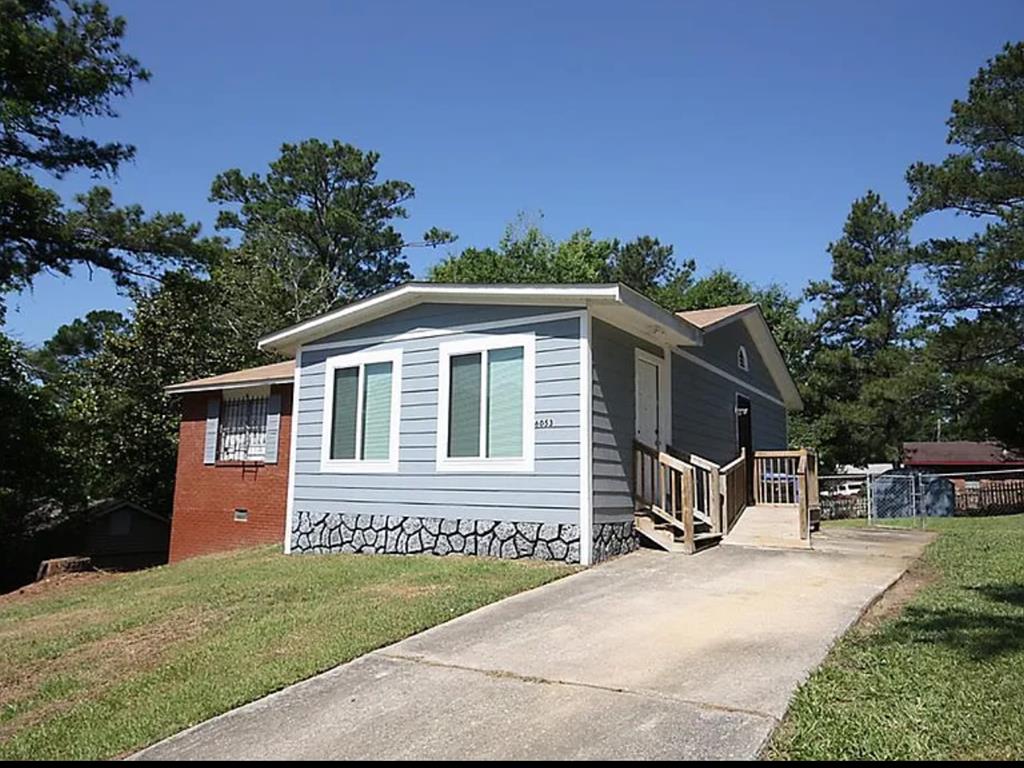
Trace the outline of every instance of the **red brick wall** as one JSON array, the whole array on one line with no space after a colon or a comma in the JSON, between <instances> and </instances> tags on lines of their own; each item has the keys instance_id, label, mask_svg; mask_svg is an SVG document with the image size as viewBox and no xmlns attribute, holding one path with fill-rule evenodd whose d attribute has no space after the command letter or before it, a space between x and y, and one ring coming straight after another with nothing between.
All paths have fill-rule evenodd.
<instances>
[{"instance_id":1,"label":"red brick wall","mask_svg":"<svg viewBox=\"0 0 1024 768\"><path fill-rule=\"evenodd\" d=\"M292 384L272 387L272 392L281 394L281 412L277 464L242 466L230 463L204 464L205 427L208 399L221 397L218 392L184 395L173 510L169 559L171 563L202 554L267 543L283 544L284 538L291 431ZM236 507L248 509L248 519L245 523L233 520Z\"/></svg>"}]
</instances>

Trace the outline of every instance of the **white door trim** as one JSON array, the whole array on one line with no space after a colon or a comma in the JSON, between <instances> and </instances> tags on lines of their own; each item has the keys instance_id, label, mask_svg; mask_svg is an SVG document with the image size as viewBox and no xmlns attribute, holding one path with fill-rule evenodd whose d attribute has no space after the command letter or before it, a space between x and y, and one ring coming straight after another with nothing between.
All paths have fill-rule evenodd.
<instances>
[{"instance_id":1,"label":"white door trim","mask_svg":"<svg viewBox=\"0 0 1024 768\"><path fill-rule=\"evenodd\" d=\"M669 396L668 389L669 383L667 370L669 365L666 359L653 355L642 349L635 347L634 368L634 437L636 436L639 419L639 394L638 362L642 361L652 365L657 369L658 393L658 443L657 448L662 449L670 442L670 415L669 410L666 406Z\"/></svg>"}]
</instances>

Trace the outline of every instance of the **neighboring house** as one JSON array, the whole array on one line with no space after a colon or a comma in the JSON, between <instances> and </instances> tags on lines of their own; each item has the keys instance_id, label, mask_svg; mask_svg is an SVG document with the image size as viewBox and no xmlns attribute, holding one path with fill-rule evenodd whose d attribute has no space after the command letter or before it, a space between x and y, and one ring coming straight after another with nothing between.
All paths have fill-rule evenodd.
<instances>
[{"instance_id":1,"label":"neighboring house","mask_svg":"<svg viewBox=\"0 0 1024 768\"><path fill-rule=\"evenodd\" d=\"M182 396L182 417L171 529L170 562L176 562L192 556L247 546L280 542L284 532L288 479L294 362L288 361L167 387L168 393Z\"/></svg>"},{"instance_id":2,"label":"neighboring house","mask_svg":"<svg viewBox=\"0 0 1024 768\"><path fill-rule=\"evenodd\" d=\"M817 495L799 484L813 472L806 452L787 452L786 410L801 408L800 397L759 308L750 304L673 315L623 285L465 285L409 284L270 335L259 348L297 361L254 369L168 388L185 396L171 559L258 540L284 540L285 551L434 552L541 558L589 564L637 547L637 531L656 544L693 549L700 535L722 537L752 500L795 509ZM256 515L270 527L250 535ZM240 462L230 459L242 443L247 447ZM778 449L771 457L752 458L761 449ZM235 522L237 509L246 509L248 520Z\"/></svg>"},{"instance_id":3,"label":"neighboring house","mask_svg":"<svg viewBox=\"0 0 1024 768\"><path fill-rule=\"evenodd\" d=\"M26 557L27 562L20 564L35 574L41 561L61 557L88 557L94 566L105 569L124 570L148 567L168 562L168 548L170 524L166 518L131 502L117 499L108 499L92 503L85 510L69 514L57 504L46 504L33 511L33 534Z\"/></svg>"},{"instance_id":4,"label":"neighboring house","mask_svg":"<svg viewBox=\"0 0 1024 768\"><path fill-rule=\"evenodd\" d=\"M989 512L1024 511L1024 455L995 442L948 441L944 442L909 442L903 444L903 465L917 472L941 476L951 480L956 494L956 510L958 514Z\"/></svg>"}]
</instances>

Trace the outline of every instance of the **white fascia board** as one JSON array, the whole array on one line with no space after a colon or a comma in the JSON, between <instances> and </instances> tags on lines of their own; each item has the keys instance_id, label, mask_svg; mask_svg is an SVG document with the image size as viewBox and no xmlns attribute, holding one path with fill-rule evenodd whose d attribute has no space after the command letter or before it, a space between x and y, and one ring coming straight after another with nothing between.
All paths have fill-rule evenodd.
<instances>
[{"instance_id":1,"label":"white fascia board","mask_svg":"<svg viewBox=\"0 0 1024 768\"><path fill-rule=\"evenodd\" d=\"M250 388L268 385L291 384L294 380L292 375L278 377L223 384L201 384L189 385L185 384L173 385L164 388L164 392L169 395L215 391L223 391Z\"/></svg>"},{"instance_id":2,"label":"white fascia board","mask_svg":"<svg viewBox=\"0 0 1024 768\"><path fill-rule=\"evenodd\" d=\"M662 340L656 342L659 346L663 346L664 334L668 335L676 344L684 346L701 346L703 339L703 333L698 327L668 311L642 294L626 286L621 286L620 303L636 314L654 324L652 328L655 336L661 336Z\"/></svg>"},{"instance_id":3,"label":"white fascia board","mask_svg":"<svg viewBox=\"0 0 1024 768\"><path fill-rule=\"evenodd\" d=\"M804 404L796 384L791 375L776 341L760 308L755 312L744 315L747 327L767 368L787 407L791 411L803 411Z\"/></svg>"},{"instance_id":4,"label":"white fascia board","mask_svg":"<svg viewBox=\"0 0 1024 768\"><path fill-rule=\"evenodd\" d=\"M486 304L499 305L564 305L581 306L593 302L619 302L619 285L475 285L415 284L406 285L364 300L264 337L258 344L259 349L290 353L299 345L395 312L406 307L425 302Z\"/></svg>"}]
</instances>

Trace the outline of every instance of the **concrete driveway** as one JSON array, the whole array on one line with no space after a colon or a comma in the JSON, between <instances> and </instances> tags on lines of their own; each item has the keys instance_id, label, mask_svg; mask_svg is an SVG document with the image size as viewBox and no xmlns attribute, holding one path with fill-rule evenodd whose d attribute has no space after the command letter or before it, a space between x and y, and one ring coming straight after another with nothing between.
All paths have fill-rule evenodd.
<instances>
[{"instance_id":1,"label":"concrete driveway","mask_svg":"<svg viewBox=\"0 0 1024 768\"><path fill-rule=\"evenodd\" d=\"M559 758L699 759L755 757L784 713L793 690L824 657L832 644L920 553L931 537L919 531L844 530L817 534L813 551L771 551L722 546L694 556L643 551L492 605L371 654L179 734L135 756L144 759L496 759Z\"/></svg>"}]
</instances>

